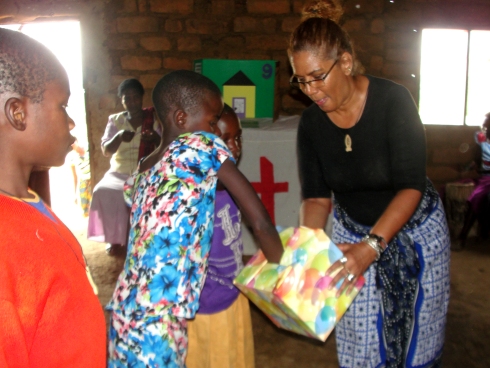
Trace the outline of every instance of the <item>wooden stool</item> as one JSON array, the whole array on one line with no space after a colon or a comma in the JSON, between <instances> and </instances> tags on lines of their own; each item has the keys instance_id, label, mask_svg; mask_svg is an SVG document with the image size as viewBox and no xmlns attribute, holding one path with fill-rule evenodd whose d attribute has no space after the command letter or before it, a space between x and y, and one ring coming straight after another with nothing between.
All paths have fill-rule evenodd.
<instances>
[{"instance_id":1,"label":"wooden stool","mask_svg":"<svg viewBox=\"0 0 490 368\"><path fill-rule=\"evenodd\" d=\"M455 182L455 183L446 183L446 191L445 206L449 229L453 239L456 239L460 232L463 226L468 208L467 198L470 196L474 188L474 183L461 183Z\"/></svg>"}]
</instances>

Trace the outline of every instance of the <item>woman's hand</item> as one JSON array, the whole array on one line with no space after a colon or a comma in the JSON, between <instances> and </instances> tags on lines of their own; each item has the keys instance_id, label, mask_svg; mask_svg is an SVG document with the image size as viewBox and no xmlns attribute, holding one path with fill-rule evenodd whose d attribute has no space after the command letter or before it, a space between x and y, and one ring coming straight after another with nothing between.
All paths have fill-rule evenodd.
<instances>
[{"instance_id":1,"label":"woman's hand","mask_svg":"<svg viewBox=\"0 0 490 368\"><path fill-rule=\"evenodd\" d=\"M130 142L133 138L135 136L135 132L130 131L126 130L122 130L124 131L120 131L120 134L119 132L122 141L125 142Z\"/></svg>"},{"instance_id":2,"label":"woman's hand","mask_svg":"<svg viewBox=\"0 0 490 368\"><path fill-rule=\"evenodd\" d=\"M363 242L352 244L343 243L337 245L344 255L341 259L332 264L330 268L326 271L328 275L335 275L328 288L333 288L340 280L344 279L342 284L337 293L338 297L345 289L349 294L353 289L355 284L359 276L361 276L375 260L377 256L376 251L367 244Z\"/></svg>"}]
</instances>

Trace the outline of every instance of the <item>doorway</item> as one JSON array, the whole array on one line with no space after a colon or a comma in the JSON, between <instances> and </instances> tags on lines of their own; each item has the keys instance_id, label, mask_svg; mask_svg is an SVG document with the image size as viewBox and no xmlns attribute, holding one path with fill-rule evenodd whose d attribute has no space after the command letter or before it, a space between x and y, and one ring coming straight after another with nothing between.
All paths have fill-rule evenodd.
<instances>
[{"instance_id":1,"label":"doorway","mask_svg":"<svg viewBox=\"0 0 490 368\"><path fill-rule=\"evenodd\" d=\"M71 93L67 110L76 125L72 132L82 147L88 149L87 131L83 83L82 64L80 22L76 20L59 20L61 21L38 22L19 24L0 25L1 27L19 31L35 39L43 44L53 52L66 70L68 75ZM76 194L76 186L69 158L62 167L54 167L49 170L50 191L51 199L51 207L58 217L73 231L85 229L87 221L84 217L80 206L75 202Z\"/></svg>"}]
</instances>

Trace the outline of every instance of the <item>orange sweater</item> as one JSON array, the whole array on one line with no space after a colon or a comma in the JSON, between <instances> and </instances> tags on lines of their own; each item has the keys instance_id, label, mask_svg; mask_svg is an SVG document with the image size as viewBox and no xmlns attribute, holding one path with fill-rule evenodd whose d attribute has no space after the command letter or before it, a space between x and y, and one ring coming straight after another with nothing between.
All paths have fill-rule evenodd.
<instances>
[{"instance_id":1,"label":"orange sweater","mask_svg":"<svg viewBox=\"0 0 490 368\"><path fill-rule=\"evenodd\" d=\"M16 199L0 195L0 367L18 368L50 368L65 367L101 368L106 366L106 327L102 308L87 278L81 247L70 231L53 215L59 223L56 223L30 205Z\"/></svg>"}]
</instances>

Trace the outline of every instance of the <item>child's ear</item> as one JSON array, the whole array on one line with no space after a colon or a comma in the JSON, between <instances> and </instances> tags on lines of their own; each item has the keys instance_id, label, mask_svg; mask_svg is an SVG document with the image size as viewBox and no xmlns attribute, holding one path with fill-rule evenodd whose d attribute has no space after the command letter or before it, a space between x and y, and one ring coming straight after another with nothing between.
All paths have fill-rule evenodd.
<instances>
[{"instance_id":1,"label":"child's ear","mask_svg":"<svg viewBox=\"0 0 490 368\"><path fill-rule=\"evenodd\" d=\"M178 109L174 111L174 119L176 126L182 129L185 125L187 120L187 115L184 110Z\"/></svg>"},{"instance_id":2,"label":"child's ear","mask_svg":"<svg viewBox=\"0 0 490 368\"><path fill-rule=\"evenodd\" d=\"M11 97L13 98L8 99L5 105L5 114L7 118L10 123L16 130L23 131L26 129L25 108L25 103L20 99L16 97Z\"/></svg>"}]
</instances>

